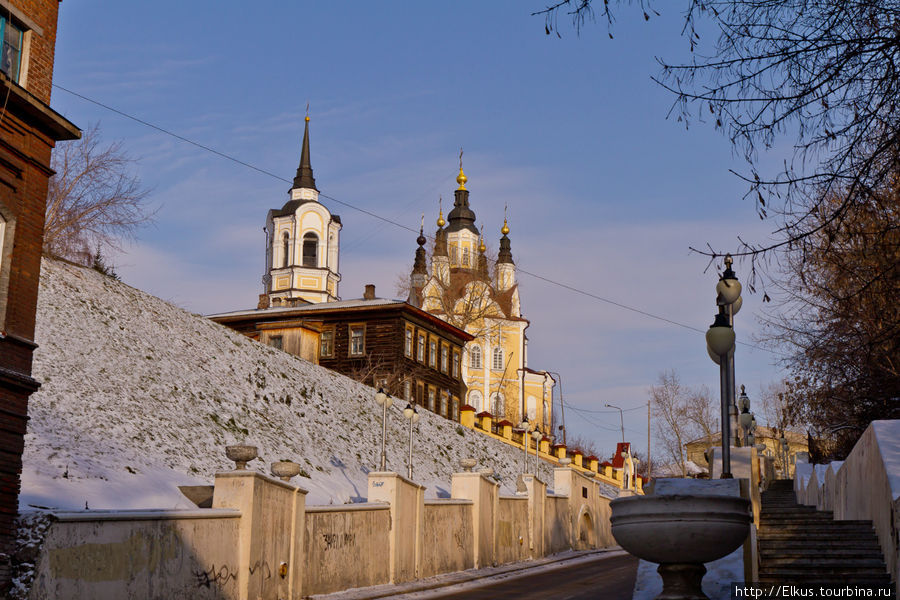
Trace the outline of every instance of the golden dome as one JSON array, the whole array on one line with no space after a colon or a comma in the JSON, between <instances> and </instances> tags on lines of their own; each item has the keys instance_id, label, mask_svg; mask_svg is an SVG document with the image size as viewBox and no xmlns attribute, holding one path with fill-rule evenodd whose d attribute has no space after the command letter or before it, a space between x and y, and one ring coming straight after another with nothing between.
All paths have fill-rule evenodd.
<instances>
[{"instance_id":1,"label":"golden dome","mask_svg":"<svg viewBox=\"0 0 900 600\"><path fill-rule=\"evenodd\" d=\"M507 235L510 231L509 227L508 226L506 218L505 217L503 227L501 228L501 232L503 235Z\"/></svg>"},{"instance_id":2,"label":"golden dome","mask_svg":"<svg viewBox=\"0 0 900 600\"><path fill-rule=\"evenodd\" d=\"M462 167L460 167L459 174L456 180L459 185L459 190L465 190L465 183L467 182L467 178L463 171Z\"/></svg>"},{"instance_id":3,"label":"golden dome","mask_svg":"<svg viewBox=\"0 0 900 600\"><path fill-rule=\"evenodd\" d=\"M481 253L485 253L486 251L486 246L484 243L483 239L481 239L480 243L479 250Z\"/></svg>"},{"instance_id":4,"label":"golden dome","mask_svg":"<svg viewBox=\"0 0 900 600\"><path fill-rule=\"evenodd\" d=\"M310 121L310 117L308 115L305 117L305 121L308 122Z\"/></svg>"},{"instance_id":5,"label":"golden dome","mask_svg":"<svg viewBox=\"0 0 900 600\"><path fill-rule=\"evenodd\" d=\"M439 213L439 217L437 221L438 228L442 228L446 223L446 222L443 217L442 208Z\"/></svg>"}]
</instances>

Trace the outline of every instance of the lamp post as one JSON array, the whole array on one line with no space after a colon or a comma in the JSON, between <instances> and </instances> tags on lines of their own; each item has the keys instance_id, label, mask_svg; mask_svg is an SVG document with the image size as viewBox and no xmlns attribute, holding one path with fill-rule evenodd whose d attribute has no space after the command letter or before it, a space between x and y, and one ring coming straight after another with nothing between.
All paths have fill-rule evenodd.
<instances>
[{"instance_id":1,"label":"lamp post","mask_svg":"<svg viewBox=\"0 0 900 600\"><path fill-rule=\"evenodd\" d=\"M741 307L742 301L740 296L741 285L731 267L733 262L730 255L726 255L725 262L726 268L716 287L719 310L712 325L706 333L707 349L711 359L720 366L721 408L722 478L732 478L730 460L731 431L730 412L734 399L734 359L735 335L733 327L733 317Z\"/></svg>"},{"instance_id":2,"label":"lamp post","mask_svg":"<svg viewBox=\"0 0 900 600\"><path fill-rule=\"evenodd\" d=\"M384 472L386 468L386 454L385 450L386 430L386 410L393 404L393 400L392 396L384 391L383 388L378 388L374 398L377 405L383 407L382 428L381 455L380 456L380 471Z\"/></svg>"},{"instance_id":3,"label":"lamp post","mask_svg":"<svg viewBox=\"0 0 900 600\"><path fill-rule=\"evenodd\" d=\"M413 426L418 423L420 416L417 410L412 404L408 404L403 413L405 418L410 422L409 431L409 447L408 470L408 479L412 481L412 474L413 470L412 461L412 450Z\"/></svg>"},{"instance_id":4,"label":"lamp post","mask_svg":"<svg viewBox=\"0 0 900 600\"><path fill-rule=\"evenodd\" d=\"M789 479L788 456L789 444L785 436L784 430L782 432L780 439L780 444L782 449L783 461L783 470L785 479Z\"/></svg>"},{"instance_id":5,"label":"lamp post","mask_svg":"<svg viewBox=\"0 0 900 600\"><path fill-rule=\"evenodd\" d=\"M619 410L620 414L620 421L622 438L622 442L625 443L624 428L624 424L623 411L620 407L612 405L608 403L604 406Z\"/></svg>"},{"instance_id":6,"label":"lamp post","mask_svg":"<svg viewBox=\"0 0 900 600\"><path fill-rule=\"evenodd\" d=\"M738 400L738 403L740 411L739 422L744 432L743 443L745 446L753 444L749 441L749 434L753 416L749 409L750 407L750 401L745 391L745 386L741 384L741 393Z\"/></svg>"},{"instance_id":7,"label":"lamp post","mask_svg":"<svg viewBox=\"0 0 900 600\"><path fill-rule=\"evenodd\" d=\"M524 417L522 422L519 424L519 428L522 432L522 435L524 454L523 473L527 473L528 445L528 434L530 425L528 421L527 417Z\"/></svg>"},{"instance_id":8,"label":"lamp post","mask_svg":"<svg viewBox=\"0 0 900 600\"><path fill-rule=\"evenodd\" d=\"M539 440L542 439L543 435L535 426L535 429L532 433L532 437L535 442L535 469L534 474L537 475L538 468L538 464L539 456L538 457L539 449Z\"/></svg>"}]
</instances>

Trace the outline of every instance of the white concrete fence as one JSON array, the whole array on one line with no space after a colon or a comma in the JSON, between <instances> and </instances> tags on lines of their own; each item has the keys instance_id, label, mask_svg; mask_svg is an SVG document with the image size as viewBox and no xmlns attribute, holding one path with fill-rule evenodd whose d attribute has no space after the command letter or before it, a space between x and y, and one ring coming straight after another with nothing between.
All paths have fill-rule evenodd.
<instances>
[{"instance_id":1,"label":"white concrete fence","mask_svg":"<svg viewBox=\"0 0 900 600\"><path fill-rule=\"evenodd\" d=\"M857 442L846 461L812 466L799 456L795 472L794 487L798 502L822 510L833 511L835 520L869 520L873 523L889 573L894 582L900 582L900 491L900 421L873 421Z\"/></svg>"},{"instance_id":2,"label":"white concrete fence","mask_svg":"<svg viewBox=\"0 0 900 600\"><path fill-rule=\"evenodd\" d=\"M609 499L601 495L599 483L571 468L554 469L554 494L547 494L547 484L530 475L524 475L525 494L501 497L498 482L479 473L453 474L450 499L424 500L424 488L392 472L369 473L367 503L333 506L306 506L306 490L255 472L242 470L216 474L212 508L181 511L84 511L57 514L40 552L30 599L102 600L193 598L230 600L293 599L351 588L408 581L432 575L535 558L566 550L614 546L609 523Z\"/></svg>"}]
</instances>

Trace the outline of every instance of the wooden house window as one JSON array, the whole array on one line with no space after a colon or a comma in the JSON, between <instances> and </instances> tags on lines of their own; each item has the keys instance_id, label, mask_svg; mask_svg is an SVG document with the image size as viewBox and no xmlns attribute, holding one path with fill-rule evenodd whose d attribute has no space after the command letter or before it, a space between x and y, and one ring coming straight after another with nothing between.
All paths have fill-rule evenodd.
<instances>
[{"instance_id":1,"label":"wooden house window","mask_svg":"<svg viewBox=\"0 0 900 600\"><path fill-rule=\"evenodd\" d=\"M405 331L405 335L404 352L406 357L411 358L413 357L413 338L414 334L412 328L407 327Z\"/></svg>"},{"instance_id":2,"label":"wooden house window","mask_svg":"<svg viewBox=\"0 0 900 600\"><path fill-rule=\"evenodd\" d=\"M417 360L424 363L425 361L425 338L424 334L419 333L417 341Z\"/></svg>"},{"instance_id":3,"label":"wooden house window","mask_svg":"<svg viewBox=\"0 0 900 600\"><path fill-rule=\"evenodd\" d=\"M365 325L351 325L349 329L350 335L350 348L349 352L350 356L361 356L365 354Z\"/></svg>"},{"instance_id":4,"label":"wooden house window","mask_svg":"<svg viewBox=\"0 0 900 600\"><path fill-rule=\"evenodd\" d=\"M334 340L335 332L333 328L331 328L322 330L320 341L320 356L325 358L334 356Z\"/></svg>"},{"instance_id":5,"label":"wooden house window","mask_svg":"<svg viewBox=\"0 0 900 600\"><path fill-rule=\"evenodd\" d=\"M279 349L279 350L283 349L283 337L280 335L274 335L269 337L268 344L274 348Z\"/></svg>"},{"instance_id":6,"label":"wooden house window","mask_svg":"<svg viewBox=\"0 0 900 600\"><path fill-rule=\"evenodd\" d=\"M443 373L447 373L449 368L449 347L443 343L441 346L441 357L440 355L441 370Z\"/></svg>"},{"instance_id":7,"label":"wooden house window","mask_svg":"<svg viewBox=\"0 0 900 600\"><path fill-rule=\"evenodd\" d=\"M427 407L430 411L434 412L436 407L436 393L435 388L429 386L428 391L428 402Z\"/></svg>"},{"instance_id":8,"label":"wooden house window","mask_svg":"<svg viewBox=\"0 0 900 600\"><path fill-rule=\"evenodd\" d=\"M441 391L440 408L440 414L446 416L450 416L448 412L448 393L445 391Z\"/></svg>"},{"instance_id":9,"label":"wooden house window","mask_svg":"<svg viewBox=\"0 0 900 600\"><path fill-rule=\"evenodd\" d=\"M437 368L437 344L435 340L431 339L429 342L429 366L433 368Z\"/></svg>"},{"instance_id":10,"label":"wooden house window","mask_svg":"<svg viewBox=\"0 0 900 600\"><path fill-rule=\"evenodd\" d=\"M459 406L460 408L459 397L453 396L451 401L452 413L452 419L455 421L459 421Z\"/></svg>"}]
</instances>

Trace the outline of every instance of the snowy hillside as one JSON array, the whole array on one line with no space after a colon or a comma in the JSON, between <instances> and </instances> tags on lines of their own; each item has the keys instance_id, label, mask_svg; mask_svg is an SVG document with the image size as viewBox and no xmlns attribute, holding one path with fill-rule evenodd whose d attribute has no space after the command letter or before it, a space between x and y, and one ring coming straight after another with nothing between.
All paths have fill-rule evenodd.
<instances>
[{"instance_id":1,"label":"snowy hillside","mask_svg":"<svg viewBox=\"0 0 900 600\"><path fill-rule=\"evenodd\" d=\"M291 459L302 466L305 475L292 481L309 490L308 504L360 502L366 494L366 473L376 466L381 434L381 410L374 404L372 388L246 338L223 327L89 269L45 259L42 265L34 375L43 385L29 400L30 423L25 447L21 507L82 508L162 508L191 506L175 486L210 484L216 471L234 468L224 455L225 445L244 442L259 446L260 457L248 466L266 472L271 461ZM514 492L516 475L522 470L523 453L428 412L424 411L415 436L414 479L427 486L426 496L448 496L450 477L460 458L473 457L499 474L504 492ZM406 475L408 423L402 417L402 403L388 410L388 468ZM539 477L552 484L550 468L542 462Z\"/></svg>"}]
</instances>

